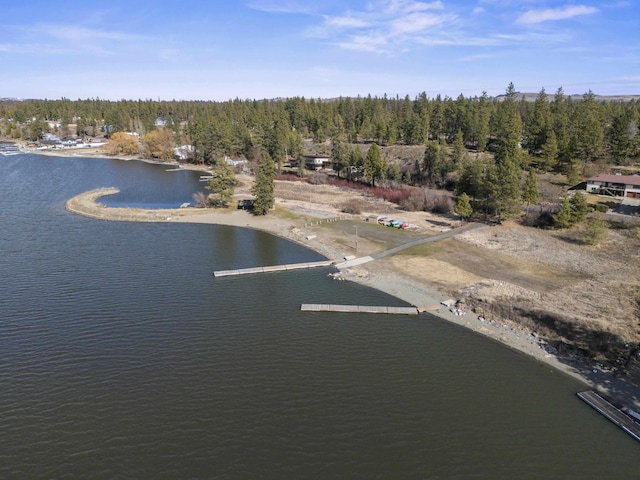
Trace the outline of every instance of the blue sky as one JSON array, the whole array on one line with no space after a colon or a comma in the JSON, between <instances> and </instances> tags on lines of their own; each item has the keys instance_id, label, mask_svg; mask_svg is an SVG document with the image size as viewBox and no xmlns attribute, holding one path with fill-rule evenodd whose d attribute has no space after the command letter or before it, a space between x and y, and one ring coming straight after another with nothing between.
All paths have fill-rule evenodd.
<instances>
[{"instance_id":1,"label":"blue sky","mask_svg":"<svg viewBox=\"0 0 640 480\"><path fill-rule=\"evenodd\" d=\"M37 98L170 99L223 100L302 96L317 98L362 95L414 96L424 91L431 98L438 94L451 96L500 95L512 81L518 91L538 92L543 87L552 95L561 85L566 93L640 94L640 6L638 1L448 0L425 1L405 0L212 0L208 1L114 0L99 2L16 0L0 6L0 97Z\"/></svg>"}]
</instances>

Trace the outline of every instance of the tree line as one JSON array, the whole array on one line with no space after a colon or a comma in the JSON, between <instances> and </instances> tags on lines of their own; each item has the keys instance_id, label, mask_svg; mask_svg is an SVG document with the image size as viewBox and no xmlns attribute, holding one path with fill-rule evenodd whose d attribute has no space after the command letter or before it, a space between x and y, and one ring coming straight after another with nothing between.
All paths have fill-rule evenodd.
<instances>
[{"instance_id":1,"label":"tree line","mask_svg":"<svg viewBox=\"0 0 640 480\"><path fill-rule=\"evenodd\" d=\"M519 211L523 202L535 203L530 181L523 182L523 172L560 172L576 183L582 176L630 163L640 155L640 101L614 102L598 101L590 90L577 102L559 88L552 97L542 88L534 101L525 101L510 83L503 96L492 99L485 93L478 97L429 97L424 92L412 99L408 97L348 97L325 100L300 97L272 100L186 101L120 100L31 100L0 103L0 131L5 137L37 140L43 132L50 131L49 122L58 120L60 133L87 136L103 135L121 141L110 144L114 154L131 153L135 148L131 139L121 132L137 132L143 140L144 153L150 157L169 159L175 145L189 145L193 162L214 165L225 155L243 154L251 160L267 159L278 171L291 159L303 164L304 140L310 140L330 155L335 172L350 179L366 179L372 186L387 178L397 184L428 185L455 190L458 195L465 194L475 210L490 214L509 215ZM381 148L397 145L417 145L425 147L422 158L409 162L404 158L382 160Z\"/></svg>"},{"instance_id":2,"label":"tree line","mask_svg":"<svg viewBox=\"0 0 640 480\"><path fill-rule=\"evenodd\" d=\"M163 127L174 132L176 144L193 144L196 148L196 161L214 163L219 156L240 152L248 156L255 147L265 148L276 163L283 162L286 156L295 158L300 152L303 138L312 138L317 144L333 138L346 143L375 143L380 146L399 145L423 145L430 141L451 145L458 139L467 147L480 151L494 149L496 140L505 130L505 119L519 132L518 145L544 169L580 170L595 163L621 165L639 154L640 101L616 102L598 102L591 91L584 94L581 101L575 101L560 88L550 97L543 88L533 102L518 99L514 86L510 84L504 96L490 99L485 93L478 97L429 97L424 92L412 99L408 97L349 97L326 100L297 97L271 100L187 101L122 100L112 101L97 99L75 100L31 100L0 103L0 118L4 119L2 133L7 137L34 139L48 127L43 122L58 120L70 134L87 135L109 134L120 131L138 132L141 136L158 129L156 118L166 122Z\"/></svg>"}]
</instances>

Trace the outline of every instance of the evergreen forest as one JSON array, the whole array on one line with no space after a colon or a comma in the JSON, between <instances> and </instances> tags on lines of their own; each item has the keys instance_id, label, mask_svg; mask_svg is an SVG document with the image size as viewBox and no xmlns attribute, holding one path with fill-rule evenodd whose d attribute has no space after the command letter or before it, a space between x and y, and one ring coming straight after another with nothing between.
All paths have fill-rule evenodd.
<instances>
[{"instance_id":1,"label":"evergreen forest","mask_svg":"<svg viewBox=\"0 0 640 480\"><path fill-rule=\"evenodd\" d=\"M378 186L382 181L447 189L466 194L474 201L482 198L485 211L508 214L519 209L522 204L526 171L551 172L566 175L569 183L578 182L587 176L635 165L640 155L640 100L618 101L599 101L590 90L577 101L559 89L551 96L542 89L533 101L525 100L510 83L503 95L491 99L486 93L473 97L430 97L424 92L415 97L367 97L324 99L291 98L267 100L187 101L79 99L0 101L0 135L8 140L39 141L44 133L84 137L110 137L119 132L137 132L144 141L159 138L158 130L164 131L163 141L170 146L191 145L192 162L214 165L223 156L245 155L250 161L266 152L278 169L311 152L329 155L336 175ZM386 149L395 146L419 146L425 149L419 159L380 155L378 148Z\"/></svg>"}]
</instances>

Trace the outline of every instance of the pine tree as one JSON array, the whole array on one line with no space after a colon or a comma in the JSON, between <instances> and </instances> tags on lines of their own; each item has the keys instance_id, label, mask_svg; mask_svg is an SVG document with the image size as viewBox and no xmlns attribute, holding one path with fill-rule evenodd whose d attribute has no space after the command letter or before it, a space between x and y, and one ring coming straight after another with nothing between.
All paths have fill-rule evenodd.
<instances>
[{"instance_id":1,"label":"pine tree","mask_svg":"<svg viewBox=\"0 0 640 480\"><path fill-rule=\"evenodd\" d=\"M629 112L623 112L615 117L609 129L608 139L610 148L611 156L617 165L621 165L630 155L633 142L634 130L637 130Z\"/></svg>"},{"instance_id":2,"label":"pine tree","mask_svg":"<svg viewBox=\"0 0 640 480\"><path fill-rule=\"evenodd\" d=\"M522 136L522 122L516 101L516 94L514 86L510 83L507 90L505 99L499 107L496 118L498 133L498 149L495 156L496 168L496 183L493 187L492 199L498 215L511 215L519 212L521 195L520 187L521 175L521 159L519 143Z\"/></svg>"},{"instance_id":3,"label":"pine tree","mask_svg":"<svg viewBox=\"0 0 640 480\"><path fill-rule=\"evenodd\" d=\"M489 128L491 112L491 104L486 91L483 91L482 95L474 106L475 107L474 118L474 131L473 136L475 137L477 146L480 151L484 151L486 147L490 128Z\"/></svg>"},{"instance_id":4,"label":"pine tree","mask_svg":"<svg viewBox=\"0 0 640 480\"><path fill-rule=\"evenodd\" d=\"M485 191L484 185L486 171L489 169L489 162L485 156L481 156L472 161L468 160L464 161L458 180L456 187L456 194L466 193L474 200L482 198Z\"/></svg>"},{"instance_id":5,"label":"pine tree","mask_svg":"<svg viewBox=\"0 0 640 480\"><path fill-rule=\"evenodd\" d=\"M580 159L584 167L588 161L591 161L601 156L604 148L604 128L601 116L601 110L595 100L595 95L590 91L583 95L583 101L578 103L575 108L571 124L572 126L572 133L570 143L571 151L574 157Z\"/></svg>"},{"instance_id":6,"label":"pine tree","mask_svg":"<svg viewBox=\"0 0 640 480\"><path fill-rule=\"evenodd\" d=\"M365 177L371 182L372 186L375 186L375 180L383 177L385 170L385 163L381 156L380 150L377 144L373 143L369 149L363 165Z\"/></svg>"},{"instance_id":7,"label":"pine tree","mask_svg":"<svg viewBox=\"0 0 640 480\"><path fill-rule=\"evenodd\" d=\"M348 162L347 157L348 153L344 145L339 139L335 138L332 141L331 156L332 166L333 170L337 173L338 178L340 178L340 174L347 166Z\"/></svg>"},{"instance_id":8,"label":"pine tree","mask_svg":"<svg viewBox=\"0 0 640 480\"><path fill-rule=\"evenodd\" d=\"M423 158L422 166L421 170L422 174L429 184L434 184L438 170L438 162L440 147L436 141L429 141L426 146Z\"/></svg>"},{"instance_id":9,"label":"pine tree","mask_svg":"<svg viewBox=\"0 0 640 480\"><path fill-rule=\"evenodd\" d=\"M254 208L253 213L256 215L266 215L270 209L275 205L275 178L276 174L274 161L268 153L264 152L258 163L258 167L254 184L251 191L254 196Z\"/></svg>"},{"instance_id":10,"label":"pine tree","mask_svg":"<svg viewBox=\"0 0 640 480\"><path fill-rule=\"evenodd\" d=\"M534 154L540 150L547 140L550 128L551 117L550 108L547 95L543 87L537 97L533 105L531 112L527 115L523 130L525 140L524 145L528 150L530 154Z\"/></svg>"},{"instance_id":11,"label":"pine tree","mask_svg":"<svg viewBox=\"0 0 640 480\"><path fill-rule=\"evenodd\" d=\"M351 147L348 154L347 159L347 178L350 180L360 177L362 174L362 169L364 162L364 160L361 149L356 145Z\"/></svg>"},{"instance_id":12,"label":"pine tree","mask_svg":"<svg viewBox=\"0 0 640 480\"><path fill-rule=\"evenodd\" d=\"M389 164L388 173L387 177L399 183L403 182L402 181L402 173L399 161L397 160Z\"/></svg>"},{"instance_id":13,"label":"pine tree","mask_svg":"<svg viewBox=\"0 0 640 480\"><path fill-rule=\"evenodd\" d=\"M444 189L447 179L447 175L455 170L455 166L451 158L447 154L445 147L440 146L438 151L436 169L437 177L440 187Z\"/></svg>"},{"instance_id":14,"label":"pine tree","mask_svg":"<svg viewBox=\"0 0 640 480\"><path fill-rule=\"evenodd\" d=\"M585 235L585 242L590 245L598 245L606 240L608 231L607 230L607 223L603 220L600 212L595 212L593 217L589 219L586 230Z\"/></svg>"},{"instance_id":15,"label":"pine tree","mask_svg":"<svg viewBox=\"0 0 640 480\"><path fill-rule=\"evenodd\" d=\"M297 173L298 177L303 178L305 175L305 158L301 151L296 157L297 165Z\"/></svg>"},{"instance_id":16,"label":"pine tree","mask_svg":"<svg viewBox=\"0 0 640 480\"><path fill-rule=\"evenodd\" d=\"M461 165L465 160L468 156L464 143L462 131L459 130L454 141L453 145L452 160L455 165Z\"/></svg>"},{"instance_id":17,"label":"pine tree","mask_svg":"<svg viewBox=\"0 0 640 480\"><path fill-rule=\"evenodd\" d=\"M528 212L529 205L538 203L539 199L539 191L537 181L537 177L534 169L530 169L527 177L522 195L522 199L527 205L526 211Z\"/></svg>"},{"instance_id":18,"label":"pine tree","mask_svg":"<svg viewBox=\"0 0 640 480\"><path fill-rule=\"evenodd\" d=\"M212 205L216 207L227 207L233 198L234 190L235 186L237 183L234 172L225 160L217 162L212 173L214 177L209 180L208 184L205 188L212 192L209 196Z\"/></svg>"},{"instance_id":19,"label":"pine tree","mask_svg":"<svg viewBox=\"0 0 640 480\"><path fill-rule=\"evenodd\" d=\"M549 170L553 170L557 164L558 160L558 145L556 136L555 132L551 131L548 136L546 143L543 145L542 150L540 166L542 167L545 172Z\"/></svg>"},{"instance_id":20,"label":"pine tree","mask_svg":"<svg viewBox=\"0 0 640 480\"><path fill-rule=\"evenodd\" d=\"M510 142L502 142L496 154L496 170L495 199L498 215L511 215L516 213L520 210L521 188L520 184L521 180L521 172L519 158L519 152L517 144Z\"/></svg>"},{"instance_id":21,"label":"pine tree","mask_svg":"<svg viewBox=\"0 0 640 480\"><path fill-rule=\"evenodd\" d=\"M557 228L563 229L568 228L573 225L573 214L572 210L571 205L568 198L564 198L562 202L560 209L557 213L554 219L554 223Z\"/></svg>"},{"instance_id":22,"label":"pine tree","mask_svg":"<svg viewBox=\"0 0 640 480\"><path fill-rule=\"evenodd\" d=\"M552 104L553 122L553 131L556 137L557 145L557 159L559 163L564 163L568 161L571 156L570 146L569 148L570 137L569 100L564 95L562 87L559 87L556 93Z\"/></svg>"},{"instance_id":23,"label":"pine tree","mask_svg":"<svg viewBox=\"0 0 640 480\"><path fill-rule=\"evenodd\" d=\"M572 214L573 224L581 223L586 219L588 211L588 204L585 195L580 192L576 192L570 199L569 202L572 210Z\"/></svg>"},{"instance_id":24,"label":"pine tree","mask_svg":"<svg viewBox=\"0 0 640 480\"><path fill-rule=\"evenodd\" d=\"M455 206L454 207L454 212L458 215L464 220L470 217L473 212L469 197L466 193L462 193L458 198Z\"/></svg>"}]
</instances>

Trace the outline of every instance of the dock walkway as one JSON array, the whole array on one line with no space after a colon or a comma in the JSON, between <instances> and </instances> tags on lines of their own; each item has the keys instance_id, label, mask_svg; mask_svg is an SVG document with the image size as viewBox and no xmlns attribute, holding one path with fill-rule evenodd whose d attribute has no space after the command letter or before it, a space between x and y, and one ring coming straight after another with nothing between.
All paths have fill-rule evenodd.
<instances>
[{"instance_id":1,"label":"dock walkway","mask_svg":"<svg viewBox=\"0 0 640 480\"><path fill-rule=\"evenodd\" d=\"M402 307L380 306L345 305L327 304L301 304L301 311L314 312L331 312L354 313L380 313L389 314L412 315L416 315L419 313L417 307Z\"/></svg>"},{"instance_id":2,"label":"dock walkway","mask_svg":"<svg viewBox=\"0 0 640 480\"><path fill-rule=\"evenodd\" d=\"M342 261L332 260L328 260L316 262L309 262L294 264L259 267L229 270L213 271L214 277L236 276L248 274L282 271L308 268L334 266L339 270L359 265L392 255L413 246L428 242L432 242L451 237L472 229L484 227L484 224L466 224L468 225L435 236L420 238L390 249L367 256Z\"/></svg>"},{"instance_id":3,"label":"dock walkway","mask_svg":"<svg viewBox=\"0 0 640 480\"><path fill-rule=\"evenodd\" d=\"M272 272L302 269L320 267L326 267L331 265L335 262L332 260L323 260L325 261L299 263L293 264L277 265L260 267L256 267L240 269L214 271L213 273L214 277L235 276L247 274Z\"/></svg>"},{"instance_id":4,"label":"dock walkway","mask_svg":"<svg viewBox=\"0 0 640 480\"><path fill-rule=\"evenodd\" d=\"M375 260L390 256L412 247L426 243L429 243L438 241L456 236L467 231L486 227L486 225L481 223L469 223L464 226L433 236L423 237L389 249L371 255L372 259Z\"/></svg>"},{"instance_id":5,"label":"dock walkway","mask_svg":"<svg viewBox=\"0 0 640 480\"><path fill-rule=\"evenodd\" d=\"M610 403L594 391L585 391L577 393L577 396L626 432L635 438L635 439L640 441L640 424L636 422L629 416Z\"/></svg>"}]
</instances>

